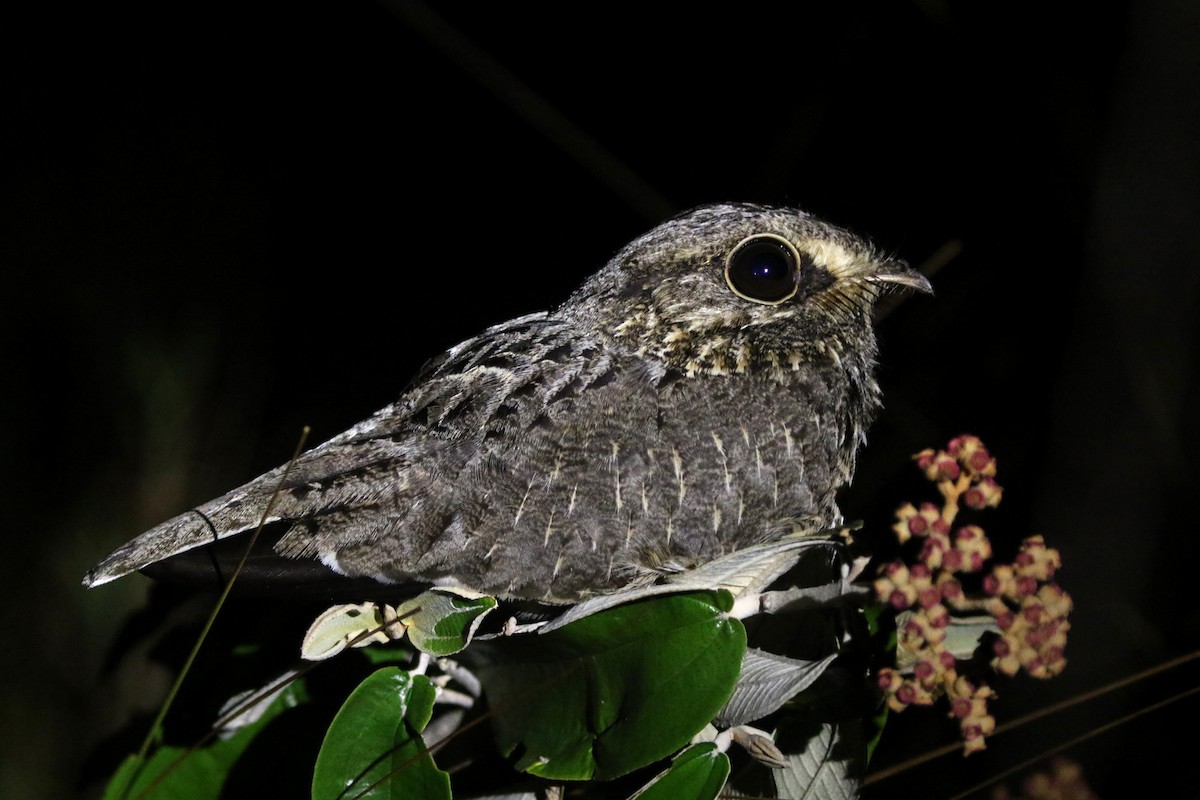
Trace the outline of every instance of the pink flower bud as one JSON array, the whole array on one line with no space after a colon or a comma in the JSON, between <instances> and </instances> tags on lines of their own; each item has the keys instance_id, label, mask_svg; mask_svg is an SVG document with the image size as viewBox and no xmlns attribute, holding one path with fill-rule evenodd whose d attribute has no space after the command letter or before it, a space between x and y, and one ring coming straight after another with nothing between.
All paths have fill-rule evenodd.
<instances>
[{"instance_id":1,"label":"pink flower bud","mask_svg":"<svg viewBox=\"0 0 1200 800\"><path fill-rule=\"evenodd\" d=\"M952 572L960 571L963 565L963 553L957 549L950 549L941 554L941 567Z\"/></svg>"},{"instance_id":2,"label":"pink flower bud","mask_svg":"<svg viewBox=\"0 0 1200 800\"><path fill-rule=\"evenodd\" d=\"M991 467L993 462L990 455L987 450L981 447L970 454L965 460L968 467L972 472L979 473L983 473Z\"/></svg>"},{"instance_id":3,"label":"pink flower bud","mask_svg":"<svg viewBox=\"0 0 1200 800\"><path fill-rule=\"evenodd\" d=\"M939 587L944 598L951 599L956 599L963 596L963 590L960 581L951 578L939 580Z\"/></svg>"},{"instance_id":4,"label":"pink flower bud","mask_svg":"<svg viewBox=\"0 0 1200 800\"><path fill-rule=\"evenodd\" d=\"M942 629L946 627L950 624L951 618L947 609L939 603L927 608L922 612L927 618L930 626L936 629Z\"/></svg>"},{"instance_id":5,"label":"pink flower bud","mask_svg":"<svg viewBox=\"0 0 1200 800\"><path fill-rule=\"evenodd\" d=\"M930 479L943 480L956 480L959 476L961 471L957 461L947 456L943 456L935 460L933 473Z\"/></svg>"},{"instance_id":6,"label":"pink flower bud","mask_svg":"<svg viewBox=\"0 0 1200 800\"><path fill-rule=\"evenodd\" d=\"M913 674L918 680L924 683L934 677L935 673L935 668L932 662L925 659L920 659L915 664L913 668Z\"/></svg>"},{"instance_id":7,"label":"pink flower bud","mask_svg":"<svg viewBox=\"0 0 1200 800\"><path fill-rule=\"evenodd\" d=\"M942 598L942 593L940 589L936 587L928 587L920 591L918 595L918 603L923 608L928 609L940 603Z\"/></svg>"},{"instance_id":8,"label":"pink flower bud","mask_svg":"<svg viewBox=\"0 0 1200 800\"><path fill-rule=\"evenodd\" d=\"M966 698L961 697L954 699L951 703L951 715L962 720L970 715L972 708L972 704L970 700Z\"/></svg>"}]
</instances>

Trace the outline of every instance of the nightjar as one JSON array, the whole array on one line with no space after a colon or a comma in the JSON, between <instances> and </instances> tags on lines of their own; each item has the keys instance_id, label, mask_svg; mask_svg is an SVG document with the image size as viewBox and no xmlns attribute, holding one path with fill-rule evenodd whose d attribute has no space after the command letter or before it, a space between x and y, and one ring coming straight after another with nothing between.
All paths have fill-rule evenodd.
<instances>
[{"instance_id":1,"label":"nightjar","mask_svg":"<svg viewBox=\"0 0 1200 800\"><path fill-rule=\"evenodd\" d=\"M854 235L796 209L752 204L718 204L685 212L632 241L557 308L493 326L428 362L395 403L298 458L266 518L283 533L273 544L280 580L333 573L394 583L462 586L506 598L565 604L678 572L794 530L828 529L841 521L835 495L853 476L856 452L881 401L874 373L877 345L872 325L874 304L889 288L930 289L927 279ZM114 551L85 577L92 587L258 526L285 471L282 467L163 523Z\"/></svg>"}]
</instances>

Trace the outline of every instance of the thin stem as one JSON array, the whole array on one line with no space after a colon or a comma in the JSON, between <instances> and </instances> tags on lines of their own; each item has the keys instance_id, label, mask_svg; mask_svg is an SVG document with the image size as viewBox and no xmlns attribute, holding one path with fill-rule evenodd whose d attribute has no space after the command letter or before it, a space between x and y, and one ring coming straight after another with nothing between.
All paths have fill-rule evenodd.
<instances>
[{"instance_id":1,"label":"thin stem","mask_svg":"<svg viewBox=\"0 0 1200 800\"><path fill-rule=\"evenodd\" d=\"M310 426L304 426L294 452L284 470L237 567L226 583L175 681L169 691L135 757L137 764L128 782L120 794L120 798L126 798L144 767L149 749L161 736L161 728L170 709L206 638L214 624L217 616L247 560L280 494L284 484L299 456L310 432Z\"/></svg>"}]
</instances>

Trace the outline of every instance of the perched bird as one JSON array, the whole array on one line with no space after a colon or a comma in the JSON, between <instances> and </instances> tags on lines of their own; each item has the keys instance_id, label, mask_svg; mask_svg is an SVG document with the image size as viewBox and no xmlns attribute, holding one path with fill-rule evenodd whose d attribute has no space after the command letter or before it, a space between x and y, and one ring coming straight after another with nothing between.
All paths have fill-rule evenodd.
<instances>
[{"instance_id":1,"label":"perched bird","mask_svg":"<svg viewBox=\"0 0 1200 800\"><path fill-rule=\"evenodd\" d=\"M862 239L798 210L762 205L721 203L684 212L632 241L557 308L496 325L428 362L395 404L298 457L266 518L286 530L273 547L281 564L388 582L462 586L506 598L565 604L695 567L745 546L773 540L795 529L825 530L841 522L834 494L852 478L857 449L880 403L875 367L874 304L886 289L902 287L929 292L928 280L899 261L885 258ZM285 471L282 467L161 524L114 551L85 577L90 587L258 526Z\"/></svg>"}]
</instances>

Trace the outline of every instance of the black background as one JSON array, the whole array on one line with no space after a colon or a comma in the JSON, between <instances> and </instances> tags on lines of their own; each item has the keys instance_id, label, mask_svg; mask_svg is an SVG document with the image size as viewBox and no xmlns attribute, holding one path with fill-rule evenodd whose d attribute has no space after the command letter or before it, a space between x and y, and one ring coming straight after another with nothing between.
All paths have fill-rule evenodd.
<instances>
[{"instance_id":1,"label":"black background","mask_svg":"<svg viewBox=\"0 0 1200 800\"><path fill-rule=\"evenodd\" d=\"M987 528L998 541L1041 532L1064 553L1061 581L1076 599L1067 673L1052 682L1005 682L992 708L1002 722L1195 649L1199 625L1191 595L1198 552L1194 521L1197 386L1196 267L1200 253L1200 12L1186 2L1069 4L862 0L844 3L630 4L457 4L432 12L404 2L50 4L2 24L2 332L3 657L0 661L0 794L16 798L72 796L84 756L137 705L154 703L163 675L101 672L119 622L144 602L148 581L138 576L86 593L78 581L95 561L136 532L285 461L305 423L320 442L392 400L424 359L493 323L554 305L628 240L677 210L710 201L749 200L792 203L864 234L916 265L934 258L936 298L911 298L879 323L887 410L875 428L844 510L881 528L912 487L907 455L970 430L998 456L1006 499ZM997 738L982 756L951 756L866 790L870 797L947 797L1066 741L1195 685L1185 668ZM1184 791L1194 698L1151 712L1069 750L1100 794ZM886 731L875 765L888 766L954 739L954 726L937 712L909 712Z\"/></svg>"}]
</instances>

